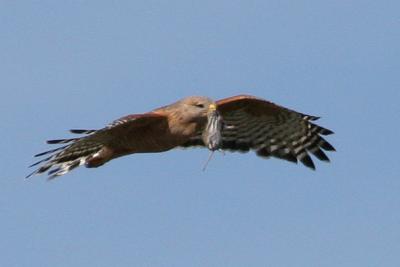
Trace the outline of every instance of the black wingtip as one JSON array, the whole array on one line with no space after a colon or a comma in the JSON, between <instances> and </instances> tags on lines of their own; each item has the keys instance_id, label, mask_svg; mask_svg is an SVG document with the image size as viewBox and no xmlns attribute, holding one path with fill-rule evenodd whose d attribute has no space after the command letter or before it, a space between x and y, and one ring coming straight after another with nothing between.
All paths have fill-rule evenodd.
<instances>
[{"instance_id":1,"label":"black wingtip","mask_svg":"<svg viewBox=\"0 0 400 267\"><path fill-rule=\"evenodd\" d=\"M80 139L78 138L73 138L69 139L61 139L47 140L46 143L49 144L62 144L69 143Z\"/></svg>"},{"instance_id":2,"label":"black wingtip","mask_svg":"<svg viewBox=\"0 0 400 267\"><path fill-rule=\"evenodd\" d=\"M50 160L53 156L50 156L46 158L38 161L29 166L29 168L36 166L42 163Z\"/></svg>"},{"instance_id":3,"label":"black wingtip","mask_svg":"<svg viewBox=\"0 0 400 267\"><path fill-rule=\"evenodd\" d=\"M53 140L47 140L46 143L49 144L58 144L63 143L65 139L55 139Z\"/></svg>"},{"instance_id":4,"label":"black wingtip","mask_svg":"<svg viewBox=\"0 0 400 267\"><path fill-rule=\"evenodd\" d=\"M325 135L329 135L334 134L334 132L328 129L324 128L323 128L320 133L320 134Z\"/></svg>"},{"instance_id":5,"label":"black wingtip","mask_svg":"<svg viewBox=\"0 0 400 267\"><path fill-rule=\"evenodd\" d=\"M317 116L310 116L310 120L313 121L319 120L321 117Z\"/></svg>"},{"instance_id":6,"label":"black wingtip","mask_svg":"<svg viewBox=\"0 0 400 267\"><path fill-rule=\"evenodd\" d=\"M316 170L315 165L313 161L309 155L307 154L300 159L300 160L305 166L311 168L309 169Z\"/></svg>"},{"instance_id":7,"label":"black wingtip","mask_svg":"<svg viewBox=\"0 0 400 267\"><path fill-rule=\"evenodd\" d=\"M71 129L69 130L71 133L78 134L82 134L86 132L88 130L78 129Z\"/></svg>"},{"instance_id":8,"label":"black wingtip","mask_svg":"<svg viewBox=\"0 0 400 267\"><path fill-rule=\"evenodd\" d=\"M35 157L39 157L44 155L53 153L61 150L67 147L69 145L64 145L66 146L59 147L55 149L50 150L36 154L36 155L33 156Z\"/></svg>"},{"instance_id":9,"label":"black wingtip","mask_svg":"<svg viewBox=\"0 0 400 267\"><path fill-rule=\"evenodd\" d=\"M322 161L329 162L330 162L330 160L327 156L321 149L317 148L317 149L314 150L316 151L311 151L312 154L320 160Z\"/></svg>"},{"instance_id":10,"label":"black wingtip","mask_svg":"<svg viewBox=\"0 0 400 267\"><path fill-rule=\"evenodd\" d=\"M48 151L42 152L34 155L34 157L39 157L47 154L50 153L54 152L56 150L50 150Z\"/></svg>"},{"instance_id":11,"label":"black wingtip","mask_svg":"<svg viewBox=\"0 0 400 267\"><path fill-rule=\"evenodd\" d=\"M26 176L25 175L25 179L28 179L32 176L38 172L36 171L34 171L32 172Z\"/></svg>"},{"instance_id":12,"label":"black wingtip","mask_svg":"<svg viewBox=\"0 0 400 267\"><path fill-rule=\"evenodd\" d=\"M320 145L321 148L327 151L336 151L336 150L330 143L325 140L323 140L323 141Z\"/></svg>"},{"instance_id":13,"label":"black wingtip","mask_svg":"<svg viewBox=\"0 0 400 267\"><path fill-rule=\"evenodd\" d=\"M90 134L95 132L96 130L79 129L78 129L70 129L69 131L74 134Z\"/></svg>"}]
</instances>

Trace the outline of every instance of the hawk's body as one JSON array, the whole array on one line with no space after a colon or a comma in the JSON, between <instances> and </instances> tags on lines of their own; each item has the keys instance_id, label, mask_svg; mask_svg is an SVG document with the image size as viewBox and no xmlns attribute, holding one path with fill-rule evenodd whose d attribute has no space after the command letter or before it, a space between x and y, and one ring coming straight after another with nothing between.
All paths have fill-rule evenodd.
<instances>
[{"instance_id":1,"label":"hawk's body","mask_svg":"<svg viewBox=\"0 0 400 267\"><path fill-rule=\"evenodd\" d=\"M156 109L148 113L132 115L120 118L102 129L98 130L71 130L71 133L88 134L80 138L47 141L51 144L69 143L66 146L35 155L39 156L50 154L48 158L36 163L32 166L43 163L33 174L49 171L50 178L65 174L74 168L84 164L88 167L98 167L110 160L122 156L135 153L163 152L178 147L205 146L211 150L222 149L245 152L254 149L258 155L265 157L273 156L295 162L299 160L308 167L315 168L308 151L319 159L325 161L330 161L321 148L325 150L335 150L332 146L319 135L331 135L331 131L311 123L318 118L293 111L255 97L243 95L224 99L215 102L205 97L189 97L167 106Z\"/></svg>"}]
</instances>

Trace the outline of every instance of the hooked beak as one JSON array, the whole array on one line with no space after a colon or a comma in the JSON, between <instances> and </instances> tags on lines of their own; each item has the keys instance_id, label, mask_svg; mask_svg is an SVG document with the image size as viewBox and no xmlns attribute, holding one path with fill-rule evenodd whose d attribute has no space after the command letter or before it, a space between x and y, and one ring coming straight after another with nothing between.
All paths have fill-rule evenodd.
<instances>
[{"instance_id":1,"label":"hooked beak","mask_svg":"<svg viewBox=\"0 0 400 267\"><path fill-rule=\"evenodd\" d=\"M210 104L209 107L208 111L211 112L217 111L216 110L217 108L216 104Z\"/></svg>"}]
</instances>

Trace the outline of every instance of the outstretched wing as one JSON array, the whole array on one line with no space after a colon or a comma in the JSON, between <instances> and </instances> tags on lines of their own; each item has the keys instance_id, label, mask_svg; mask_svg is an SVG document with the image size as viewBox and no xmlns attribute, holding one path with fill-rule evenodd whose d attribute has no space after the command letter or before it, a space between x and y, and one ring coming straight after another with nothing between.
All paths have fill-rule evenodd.
<instances>
[{"instance_id":1,"label":"outstretched wing","mask_svg":"<svg viewBox=\"0 0 400 267\"><path fill-rule=\"evenodd\" d=\"M50 179L64 174L79 166L84 164L88 167L97 167L111 159L125 154L134 153L135 150L151 151L163 149L164 144L153 141L161 135L165 133L168 126L166 118L160 115L151 113L144 114L130 115L116 120L102 129L98 130L81 130L76 129L70 130L71 133L78 134L85 134L85 136L76 138L53 140L46 141L49 144L67 144L58 148L37 154L35 157L47 156L47 157L31 165L30 167L40 165L39 168L27 176L27 178L35 174L40 174L47 171Z\"/></svg>"},{"instance_id":2,"label":"outstretched wing","mask_svg":"<svg viewBox=\"0 0 400 267\"><path fill-rule=\"evenodd\" d=\"M321 135L328 135L334 132L319 126L312 122L319 118L300 113L252 96L242 95L224 99L217 101L218 110L221 114L225 125L222 131L222 144L221 148L233 151L245 152L252 150L256 151L257 155L264 157L274 157L287 160L293 162L302 162L305 166L315 169L315 166L309 154L310 153L322 161L329 161L329 159L323 151L335 151L334 147L327 142ZM201 138L193 138L184 146L203 145Z\"/></svg>"}]
</instances>

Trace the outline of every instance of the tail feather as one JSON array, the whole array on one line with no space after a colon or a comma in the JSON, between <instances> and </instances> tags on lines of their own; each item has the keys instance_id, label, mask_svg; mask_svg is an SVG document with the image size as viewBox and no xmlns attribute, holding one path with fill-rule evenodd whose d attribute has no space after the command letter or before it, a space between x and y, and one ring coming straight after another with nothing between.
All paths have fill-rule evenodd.
<instances>
[{"instance_id":1,"label":"tail feather","mask_svg":"<svg viewBox=\"0 0 400 267\"><path fill-rule=\"evenodd\" d=\"M39 156L49 155L49 156L31 165L31 167L43 164L25 178L28 178L34 175L44 173L48 171L49 179L51 179L63 175L76 168L84 164L105 146L94 135L90 135L79 138L69 139L64 139L62 142L49 142L52 143L68 143L64 140L68 140L69 144L61 147L37 154L35 157L41 157ZM51 141L57 141L56 139Z\"/></svg>"}]
</instances>

